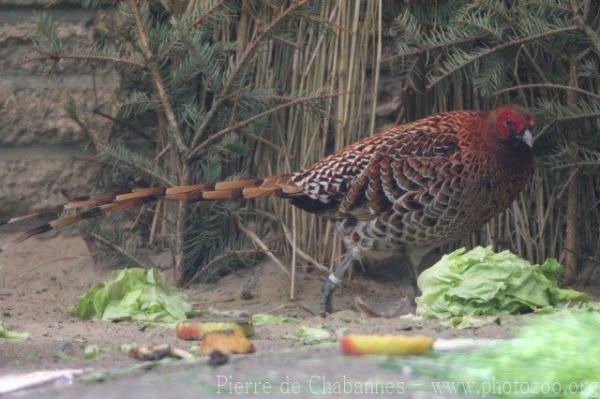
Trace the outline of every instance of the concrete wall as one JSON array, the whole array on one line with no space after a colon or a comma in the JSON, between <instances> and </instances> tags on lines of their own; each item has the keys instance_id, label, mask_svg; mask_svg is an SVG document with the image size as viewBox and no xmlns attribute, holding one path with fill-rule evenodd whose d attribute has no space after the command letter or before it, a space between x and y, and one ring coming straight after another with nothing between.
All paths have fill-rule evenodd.
<instances>
[{"instance_id":1,"label":"concrete wall","mask_svg":"<svg viewBox=\"0 0 600 399\"><path fill-rule=\"evenodd\" d=\"M38 63L25 61L37 55L32 50L32 37L35 29L34 16L41 13L50 14L59 24L59 35L68 43L85 45L91 43L95 18L94 11L81 8L80 1L34 0L0 0L0 217L63 202L64 198L59 190L64 190L71 194L84 194L93 187L93 179L100 166L91 160L94 151L89 135L67 116L64 105L68 99L73 99L78 107L92 109L97 103L109 103L114 91L114 78L96 73L96 96L90 67L66 62L60 64L58 74L49 77ZM100 130L110 129L110 122L97 117L89 119L94 127Z\"/></svg>"}]
</instances>

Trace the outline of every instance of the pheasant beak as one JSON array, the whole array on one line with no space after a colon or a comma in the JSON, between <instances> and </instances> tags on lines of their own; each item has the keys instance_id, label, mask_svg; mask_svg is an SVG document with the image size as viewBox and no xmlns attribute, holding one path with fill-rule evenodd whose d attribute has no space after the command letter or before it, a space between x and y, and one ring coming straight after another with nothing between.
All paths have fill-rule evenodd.
<instances>
[{"instance_id":1,"label":"pheasant beak","mask_svg":"<svg viewBox=\"0 0 600 399\"><path fill-rule=\"evenodd\" d=\"M527 144L530 148L533 147L534 140L531 132L528 128L519 138Z\"/></svg>"}]
</instances>

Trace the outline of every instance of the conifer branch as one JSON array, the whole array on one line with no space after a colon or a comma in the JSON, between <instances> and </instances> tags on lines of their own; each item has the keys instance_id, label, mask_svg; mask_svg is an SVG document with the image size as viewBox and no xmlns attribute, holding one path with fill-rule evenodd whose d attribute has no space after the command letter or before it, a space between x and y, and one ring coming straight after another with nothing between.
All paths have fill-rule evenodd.
<instances>
[{"instance_id":1,"label":"conifer branch","mask_svg":"<svg viewBox=\"0 0 600 399\"><path fill-rule=\"evenodd\" d=\"M523 84L502 89L495 92L494 95L499 95L507 92L524 89L533 88L544 88L564 90L571 91L595 98L600 100L600 94L594 93L590 91L571 86L558 84L548 83L535 83L531 84Z\"/></svg>"},{"instance_id":2,"label":"conifer branch","mask_svg":"<svg viewBox=\"0 0 600 399\"><path fill-rule=\"evenodd\" d=\"M189 154L189 158L192 159L200 154L200 152L213 143L224 137L226 135L234 131L247 126L249 124L257 120L291 106L292 106L308 102L313 100L334 97L344 93L336 93L329 95L321 95L295 99L271 108L261 113L255 115L228 127L224 128L210 136L200 144L193 148Z\"/></svg>"},{"instance_id":3,"label":"conifer branch","mask_svg":"<svg viewBox=\"0 0 600 399\"><path fill-rule=\"evenodd\" d=\"M267 246L256 234L256 233L248 228L242 223L240 218L236 215L234 215L236 219L237 223L239 229L251 239L257 246L259 248L273 261L275 265L289 277L291 276L289 271L285 267L281 261L277 258Z\"/></svg>"},{"instance_id":4,"label":"conifer branch","mask_svg":"<svg viewBox=\"0 0 600 399\"><path fill-rule=\"evenodd\" d=\"M207 18L218 8L223 4L225 0L219 0L214 3L206 12L201 15L192 23L191 27L196 28L202 25ZM165 49L158 55L159 64L165 60L176 47L180 42L179 38L177 38Z\"/></svg>"},{"instance_id":5,"label":"conifer branch","mask_svg":"<svg viewBox=\"0 0 600 399\"><path fill-rule=\"evenodd\" d=\"M579 29L576 25L554 29L534 35L529 36L519 39L500 44L494 47L482 49L476 54L468 59L431 80L429 84L425 87L429 90L431 89L442 81L450 77L459 70L464 68L488 56L492 54L510 47L549 37L554 35L579 30Z\"/></svg>"},{"instance_id":6,"label":"conifer branch","mask_svg":"<svg viewBox=\"0 0 600 399\"><path fill-rule=\"evenodd\" d=\"M155 266L147 261L139 258L129 251L123 246L119 245L116 241L109 239L96 232L87 229L83 229L82 232L97 241L110 248L131 261L135 264L142 267Z\"/></svg>"},{"instance_id":7,"label":"conifer branch","mask_svg":"<svg viewBox=\"0 0 600 399\"><path fill-rule=\"evenodd\" d=\"M480 36L478 35L454 40L429 46L425 46L418 48L408 49L404 51L382 58L381 62L387 62L395 60L402 57L411 56L415 56L423 54L427 52L446 48L458 46L464 44L469 43L480 38Z\"/></svg>"},{"instance_id":8,"label":"conifer branch","mask_svg":"<svg viewBox=\"0 0 600 399\"><path fill-rule=\"evenodd\" d=\"M137 30L142 47L143 54L152 77L154 87L164 109L164 113L168 123L168 129L172 133L180 154L187 154L189 150L188 146L185 144L182 133L170 100L168 95L159 69L157 60L152 51L148 34L142 20L139 4L137 0L129 0L129 4L134 16Z\"/></svg>"},{"instance_id":9,"label":"conifer branch","mask_svg":"<svg viewBox=\"0 0 600 399\"><path fill-rule=\"evenodd\" d=\"M275 18L261 31L257 35L246 47L232 71L228 76L219 94L214 101L202 124L196 131L191 144L191 148L197 147L199 142L204 135L209 125L219 109L224 104L225 100L234 81L255 53L262 42L270 33L274 29L288 16L296 10L308 2L308 0L294 0L287 9L282 12ZM194 157L197 152L193 150L188 156L189 160Z\"/></svg>"},{"instance_id":10,"label":"conifer branch","mask_svg":"<svg viewBox=\"0 0 600 399\"><path fill-rule=\"evenodd\" d=\"M574 1L573 4L573 10L575 22L579 29L583 31L587 35L589 39L594 45L598 53L600 53L600 35L590 26L586 22L584 17L577 12L577 8ZM589 8L590 1L586 1L587 8Z\"/></svg>"},{"instance_id":11,"label":"conifer branch","mask_svg":"<svg viewBox=\"0 0 600 399\"><path fill-rule=\"evenodd\" d=\"M203 273L210 269L212 267L220 262L224 259L231 257L239 257L242 255L251 254L255 254L263 251L257 248L247 248L233 251L225 252L221 254L214 257L199 269L183 286L183 288L187 288L199 280Z\"/></svg>"},{"instance_id":12,"label":"conifer branch","mask_svg":"<svg viewBox=\"0 0 600 399\"><path fill-rule=\"evenodd\" d=\"M278 153L283 155L288 158L292 158L292 156L289 151L285 148L277 145L271 141L263 137L254 134L248 131L242 131L243 135L253 140L260 142L269 147L270 147Z\"/></svg>"},{"instance_id":13,"label":"conifer branch","mask_svg":"<svg viewBox=\"0 0 600 399\"><path fill-rule=\"evenodd\" d=\"M120 118L118 118L104 112L99 108L94 108L91 112L97 115L109 120L116 124L124 127L130 130L138 135L143 138L149 141L153 141L153 139L150 135L143 131L139 129L130 123Z\"/></svg>"},{"instance_id":14,"label":"conifer branch","mask_svg":"<svg viewBox=\"0 0 600 399\"><path fill-rule=\"evenodd\" d=\"M126 165L131 169L135 169L167 186L172 186L175 184L167 178L169 177L162 174L160 169L157 165L153 163L153 160L145 158L139 154L131 151L122 146L109 146L99 155L106 157L111 158Z\"/></svg>"},{"instance_id":15,"label":"conifer branch","mask_svg":"<svg viewBox=\"0 0 600 399\"><path fill-rule=\"evenodd\" d=\"M141 63L131 59L117 57L98 55L81 55L47 51L36 47L36 51L44 55L39 57L28 58L25 63L51 60L57 62L62 59L67 60L99 62L118 64L144 69L144 65Z\"/></svg>"}]
</instances>

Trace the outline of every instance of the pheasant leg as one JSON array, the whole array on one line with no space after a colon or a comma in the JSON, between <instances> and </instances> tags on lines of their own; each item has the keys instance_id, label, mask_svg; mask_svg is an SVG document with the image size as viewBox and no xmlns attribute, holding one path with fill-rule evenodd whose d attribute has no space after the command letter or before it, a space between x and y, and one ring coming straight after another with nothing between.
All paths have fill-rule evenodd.
<instances>
[{"instance_id":1,"label":"pheasant leg","mask_svg":"<svg viewBox=\"0 0 600 399\"><path fill-rule=\"evenodd\" d=\"M353 264L353 259L351 254L345 254L335 271L328 276L323 285L321 300L322 315L325 315L333 313L332 300L335 289L341 284L344 276L348 269Z\"/></svg>"},{"instance_id":2,"label":"pheasant leg","mask_svg":"<svg viewBox=\"0 0 600 399\"><path fill-rule=\"evenodd\" d=\"M418 286L419 267L418 263L417 265L416 265L411 262L410 268L411 270L411 280L414 290L413 303L416 307L415 298L421 295L421 292Z\"/></svg>"}]
</instances>

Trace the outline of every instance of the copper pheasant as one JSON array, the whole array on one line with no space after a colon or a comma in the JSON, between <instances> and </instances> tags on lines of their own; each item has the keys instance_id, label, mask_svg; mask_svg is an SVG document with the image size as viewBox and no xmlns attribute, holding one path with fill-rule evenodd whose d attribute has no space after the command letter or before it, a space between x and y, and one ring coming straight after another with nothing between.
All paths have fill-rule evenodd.
<instances>
[{"instance_id":1,"label":"copper pheasant","mask_svg":"<svg viewBox=\"0 0 600 399\"><path fill-rule=\"evenodd\" d=\"M308 168L291 175L185 186L144 188L125 193L111 193L93 198L82 198L56 207L1 221L0 226L49 213L59 213L66 209L86 209L77 214L57 219L23 234L11 242L18 242L33 236L117 209L127 208L162 199L192 201L246 199L274 196L289 198L293 204L309 212L317 213L333 221L346 246L346 252L336 270L324 283L322 302L323 311L332 312L332 294L350 265L376 251L407 254L411 264L408 270L416 280L416 270L423 256L440 245L460 239L481 226L511 204L533 173L532 132L535 121L531 111L517 105L505 105L490 111L454 111L435 114L417 121L389 128L346 147Z\"/></svg>"}]
</instances>

